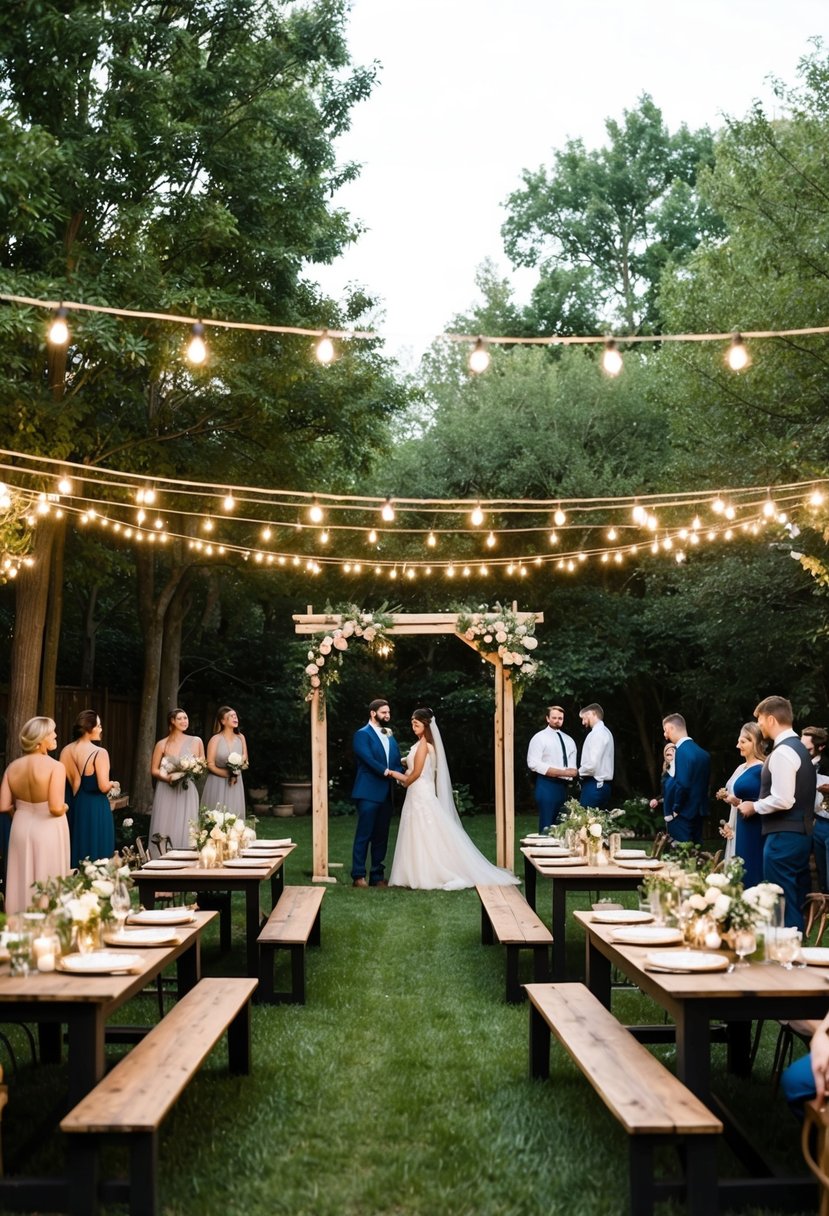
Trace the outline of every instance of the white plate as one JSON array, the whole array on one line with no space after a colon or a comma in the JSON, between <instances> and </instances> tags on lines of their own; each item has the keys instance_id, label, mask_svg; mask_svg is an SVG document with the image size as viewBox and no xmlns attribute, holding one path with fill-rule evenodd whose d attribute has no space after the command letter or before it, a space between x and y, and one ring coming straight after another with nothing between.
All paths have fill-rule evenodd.
<instances>
[{"instance_id":1,"label":"white plate","mask_svg":"<svg viewBox=\"0 0 829 1216\"><path fill-rule=\"evenodd\" d=\"M248 849L243 849L240 855L242 857L249 858L270 859L282 856L282 850Z\"/></svg>"},{"instance_id":2,"label":"white plate","mask_svg":"<svg viewBox=\"0 0 829 1216\"><path fill-rule=\"evenodd\" d=\"M175 849L168 850L160 860L180 860L197 861L199 857L199 853L195 850Z\"/></svg>"},{"instance_id":3,"label":"white plate","mask_svg":"<svg viewBox=\"0 0 829 1216\"><path fill-rule=\"evenodd\" d=\"M620 928L613 934L612 941L621 944L664 946L681 944L683 940L683 935L679 929L649 924L647 925L638 925L627 928Z\"/></svg>"},{"instance_id":4,"label":"white plate","mask_svg":"<svg viewBox=\"0 0 829 1216\"><path fill-rule=\"evenodd\" d=\"M634 870L654 870L661 869L665 863L657 859L649 858L644 858L641 860L629 860L621 859L616 862L620 868Z\"/></svg>"},{"instance_id":5,"label":"white plate","mask_svg":"<svg viewBox=\"0 0 829 1216\"><path fill-rule=\"evenodd\" d=\"M592 920L600 924L623 925L642 925L652 922L654 918L652 914L643 910L625 909L598 911L593 912Z\"/></svg>"},{"instance_id":6,"label":"white plate","mask_svg":"<svg viewBox=\"0 0 829 1216\"><path fill-rule=\"evenodd\" d=\"M86 954L70 954L63 957L56 963L60 970L77 974L116 974L133 971L140 968L142 960L140 955L123 953L119 951L97 951Z\"/></svg>"},{"instance_id":7,"label":"white plate","mask_svg":"<svg viewBox=\"0 0 829 1216\"><path fill-rule=\"evenodd\" d=\"M130 915L127 919L128 924L164 926L171 926L194 923L195 918L191 912L183 908L175 907L171 908L149 909L138 911Z\"/></svg>"},{"instance_id":8,"label":"white plate","mask_svg":"<svg viewBox=\"0 0 829 1216\"><path fill-rule=\"evenodd\" d=\"M717 971L726 970L729 965L729 959L725 955L687 950L662 953L650 954L646 957L646 963L657 969L674 972L683 972L687 973Z\"/></svg>"},{"instance_id":9,"label":"white plate","mask_svg":"<svg viewBox=\"0 0 829 1216\"><path fill-rule=\"evenodd\" d=\"M548 844L555 843L559 838L543 834L529 834L522 838L522 842L529 845L540 844Z\"/></svg>"},{"instance_id":10,"label":"white plate","mask_svg":"<svg viewBox=\"0 0 829 1216\"><path fill-rule=\"evenodd\" d=\"M141 867L141 871L152 870L180 870L190 867L190 862L182 860L168 860L164 858L150 860Z\"/></svg>"},{"instance_id":11,"label":"white plate","mask_svg":"<svg viewBox=\"0 0 829 1216\"><path fill-rule=\"evenodd\" d=\"M633 849L625 848L616 850L615 858L620 859L644 859L648 856L646 850L640 849Z\"/></svg>"},{"instance_id":12,"label":"white plate","mask_svg":"<svg viewBox=\"0 0 829 1216\"><path fill-rule=\"evenodd\" d=\"M172 927L160 927L126 929L120 933L115 932L104 934L104 940L107 945L119 947L154 947L172 944L178 944L180 940Z\"/></svg>"},{"instance_id":13,"label":"white plate","mask_svg":"<svg viewBox=\"0 0 829 1216\"><path fill-rule=\"evenodd\" d=\"M531 844L526 846L531 854L539 856L556 855L570 855L570 851L565 846L549 845Z\"/></svg>"},{"instance_id":14,"label":"white plate","mask_svg":"<svg viewBox=\"0 0 829 1216\"><path fill-rule=\"evenodd\" d=\"M829 966L829 948L823 947L807 947L801 947L800 958L808 964L816 966Z\"/></svg>"},{"instance_id":15,"label":"white plate","mask_svg":"<svg viewBox=\"0 0 829 1216\"><path fill-rule=\"evenodd\" d=\"M585 866L588 864L586 858L582 857L573 857L569 856L563 857L546 856L539 859L540 863L546 866L564 867Z\"/></svg>"},{"instance_id":16,"label":"white plate","mask_svg":"<svg viewBox=\"0 0 829 1216\"><path fill-rule=\"evenodd\" d=\"M234 858L226 860L223 864L223 867L228 868L260 869L267 868L273 863L273 859L266 856L261 858Z\"/></svg>"},{"instance_id":17,"label":"white plate","mask_svg":"<svg viewBox=\"0 0 829 1216\"><path fill-rule=\"evenodd\" d=\"M273 839L262 838L252 841L249 847L254 848L264 848L268 849L275 848L283 848L289 846L293 843L291 838Z\"/></svg>"}]
</instances>

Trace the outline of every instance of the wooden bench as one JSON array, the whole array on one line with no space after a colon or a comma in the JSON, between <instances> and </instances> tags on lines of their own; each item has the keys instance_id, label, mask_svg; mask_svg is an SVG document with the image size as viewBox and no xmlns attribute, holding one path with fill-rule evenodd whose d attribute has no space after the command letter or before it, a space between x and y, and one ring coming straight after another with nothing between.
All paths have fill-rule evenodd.
<instances>
[{"instance_id":1,"label":"wooden bench","mask_svg":"<svg viewBox=\"0 0 829 1216\"><path fill-rule=\"evenodd\" d=\"M307 944L320 945L320 915L324 888L316 887L286 886L258 936L259 956L259 991L256 998L264 1003L305 1003L305 953ZM275 954L278 949L289 950L291 963L291 987L289 991L276 992L274 985Z\"/></svg>"},{"instance_id":2,"label":"wooden bench","mask_svg":"<svg viewBox=\"0 0 829 1216\"><path fill-rule=\"evenodd\" d=\"M492 945L496 936L499 943L506 946L506 1000L510 1003L519 1003L524 999L519 979L519 954L522 949L533 950L533 972L536 983L549 979L549 950L553 941L552 934L529 905L521 892L515 886L477 885L476 890L481 901L481 938L484 945Z\"/></svg>"},{"instance_id":3,"label":"wooden bench","mask_svg":"<svg viewBox=\"0 0 829 1216\"><path fill-rule=\"evenodd\" d=\"M551 1030L630 1137L629 1179L631 1216L651 1216L655 1200L684 1194L691 1216L711 1216L719 1210L716 1165L717 1138L723 1129L721 1121L644 1047L583 984L576 983L527 985L526 991L530 1001L529 1049L530 1077L549 1078L550 1036ZM653 1148L664 1140L681 1144L685 1166L684 1180L655 1180Z\"/></svg>"},{"instance_id":4,"label":"wooden bench","mask_svg":"<svg viewBox=\"0 0 829 1216\"><path fill-rule=\"evenodd\" d=\"M68 1155L71 1210L75 1216L96 1216L102 1190L107 1200L129 1201L130 1216L153 1216L160 1211L158 1189L158 1134L161 1125L184 1089L226 1030L230 1071L245 1074L250 1071L250 1001L257 984L250 978L203 978L61 1121L61 1130L70 1138ZM128 1183L99 1183L99 1147L104 1138L115 1138L128 1143L130 1154Z\"/></svg>"}]
</instances>

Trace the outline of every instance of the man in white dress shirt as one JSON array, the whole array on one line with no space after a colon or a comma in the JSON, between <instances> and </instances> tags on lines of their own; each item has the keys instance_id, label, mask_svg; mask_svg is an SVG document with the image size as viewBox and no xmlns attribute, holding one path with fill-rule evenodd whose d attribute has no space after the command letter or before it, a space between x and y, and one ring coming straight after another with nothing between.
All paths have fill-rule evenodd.
<instances>
[{"instance_id":1,"label":"man in white dress shirt","mask_svg":"<svg viewBox=\"0 0 829 1216\"><path fill-rule=\"evenodd\" d=\"M589 732L583 744L579 774L581 781L581 793L580 802L583 807L606 808L610 802L614 769L614 743L612 734L604 723L604 711L598 703L591 703L580 710L579 714L582 724Z\"/></svg>"},{"instance_id":2,"label":"man in white dress shirt","mask_svg":"<svg viewBox=\"0 0 829 1216\"><path fill-rule=\"evenodd\" d=\"M571 782L577 777L577 751L575 741L561 729L564 721L564 711L559 705L547 707L546 718L547 726L531 738L527 755L527 766L535 776L535 796L539 814L538 831L543 832L557 821L562 807L568 796Z\"/></svg>"}]
</instances>

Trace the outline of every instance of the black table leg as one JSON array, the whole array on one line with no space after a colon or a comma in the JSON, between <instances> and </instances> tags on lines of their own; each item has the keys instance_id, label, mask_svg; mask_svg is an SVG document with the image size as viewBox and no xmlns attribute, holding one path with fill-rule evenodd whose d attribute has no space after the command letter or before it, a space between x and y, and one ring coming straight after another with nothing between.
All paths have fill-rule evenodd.
<instances>
[{"instance_id":1,"label":"black table leg","mask_svg":"<svg viewBox=\"0 0 829 1216\"><path fill-rule=\"evenodd\" d=\"M567 894L566 885L553 875L552 885L553 981L560 982L566 980L566 904Z\"/></svg>"},{"instance_id":2,"label":"black table leg","mask_svg":"<svg viewBox=\"0 0 829 1216\"><path fill-rule=\"evenodd\" d=\"M260 929L259 884L250 882L245 889L246 909L246 974L252 978L257 978L259 973L258 960L258 937Z\"/></svg>"},{"instance_id":3,"label":"black table leg","mask_svg":"<svg viewBox=\"0 0 829 1216\"><path fill-rule=\"evenodd\" d=\"M177 973L177 985L179 998L192 989L199 981L201 977L200 952L200 935L195 935L190 947L181 954L176 961Z\"/></svg>"},{"instance_id":4,"label":"black table leg","mask_svg":"<svg viewBox=\"0 0 829 1216\"><path fill-rule=\"evenodd\" d=\"M586 940L586 983L590 991L601 1003L605 1008L610 1009L611 1005L611 968L610 961L599 950L594 947L588 933Z\"/></svg>"},{"instance_id":5,"label":"black table leg","mask_svg":"<svg viewBox=\"0 0 829 1216\"><path fill-rule=\"evenodd\" d=\"M694 1002L678 1001L674 1016L676 1027L677 1075L690 1091L707 1104L710 1096L710 1028L709 1019L705 1011L697 1011L690 1007Z\"/></svg>"},{"instance_id":6,"label":"black table leg","mask_svg":"<svg viewBox=\"0 0 829 1216\"><path fill-rule=\"evenodd\" d=\"M537 871L531 862L528 857L524 856L524 894L528 904L534 912L536 909Z\"/></svg>"},{"instance_id":7,"label":"black table leg","mask_svg":"<svg viewBox=\"0 0 829 1216\"><path fill-rule=\"evenodd\" d=\"M105 1069L105 1021L102 1007L91 1003L89 1006L72 1014L68 1021L69 1109L76 1104L102 1079Z\"/></svg>"}]
</instances>

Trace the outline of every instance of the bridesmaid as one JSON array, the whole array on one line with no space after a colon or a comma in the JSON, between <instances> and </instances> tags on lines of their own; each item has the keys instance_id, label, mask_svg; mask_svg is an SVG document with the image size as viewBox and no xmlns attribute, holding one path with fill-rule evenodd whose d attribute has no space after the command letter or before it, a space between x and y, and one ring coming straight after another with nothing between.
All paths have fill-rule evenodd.
<instances>
[{"instance_id":1,"label":"bridesmaid","mask_svg":"<svg viewBox=\"0 0 829 1216\"><path fill-rule=\"evenodd\" d=\"M244 819L246 811L245 796L241 774L236 776L225 767L230 753L237 752L247 762L248 754L245 738L238 731L238 715L232 707L224 706L217 711L213 735L207 745L207 762L209 773L203 792L203 804L209 808L219 807Z\"/></svg>"},{"instance_id":2,"label":"bridesmaid","mask_svg":"<svg viewBox=\"0 0 829 1216\"><path fill-rule=\"evenodd\" d=\"M720 833L730 842L726 849L726 860L732 854L742 858L745 866L743 882L746 887L754 886L763 881L763 854L762 817L757 814L744 819L736 809L741 801L754 801L759 798L761 771L766 758L762 733L758 724L754 721L746 723L741 729L736 746L743 758L743 763L737 766L723 789L717 792L717 798L728 803L732 809L728 824L720 828ZM733 848L728 846L733 838Z\"/></svg>"},{"instance_id":3,"label":"bridesmaid","mask_svg":"<svg viewBox=\"0 0 829 1216\"><path fill-rule=\"evenodd\" d=\"M72 866L76 867L86 858L96 860L112 856L115 850L115 835L112 809L107 795L111 791L121 791L118 783L110 778L110 760L108 752L100 746L102 731L101 720L94 710L88 709L81 712L75 720L73 731L76 740L64 749L61 755L73 793L73 799L70 829Z\"/></svg>"},{"instance_id":4,"label":"bridesmaid","mask_svg":"<svg viewBox=\"0 0 829 1216\"><path fill-rule=\"evenodd\" d=\"M25 724L19 737L24 755L9 765L0 784L0 812L12 815L5 902L6 913L11 914L23 912L32 900L32 883L66 875L70 872L70 844L64 797L66 774L65 766L47 755L57 744L55 722L47 717L35 717Z\"/></svg>"},{"instance_id":5,"label":"bridesmaid","mask_svg":"<svg viewBox=\"0 0 829 1216\"><path fill-rule=\"evenodd\" d=\"M175 769L174 761L183 756L205 757L202 739L186 733L190 720L184 709L176 708L167 713L168 735L156 743L151 759L151 773L156 782L149 833L150 841L158 834L162 839L162 847L153 844L151 851L154 857L167 848L191 848L190 821L197 822L199 810L199 794L194 780L189 780L186 789L181 780L174 782L170 778Z\"/></svg>"}]
</instances>

